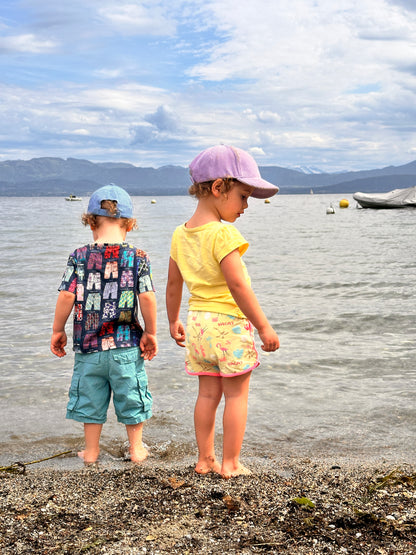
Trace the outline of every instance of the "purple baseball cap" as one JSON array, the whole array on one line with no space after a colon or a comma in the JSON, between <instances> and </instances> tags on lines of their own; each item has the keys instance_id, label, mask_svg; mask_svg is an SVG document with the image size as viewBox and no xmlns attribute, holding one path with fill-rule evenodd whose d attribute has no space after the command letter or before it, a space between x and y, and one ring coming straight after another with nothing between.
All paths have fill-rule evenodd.
<instances>
[{"instance_id":1,"label":"purple baseball cap","mask_svg":"<svg viewBox=\"0 0 416 555\"><path fill-rule=\"evenodd\" d=\"M207 149L200 153L191 163L189 167L191 178L194 183L200 183L208 181L213 181L219 178L232 177L240 182L255 188L251 196L255 198L265 199L274 195L279 191L279 187L268 182L262 179L257 164L252 156L246 152L238 148L226 145L218 145Z\"/></svg>"},{"instance_id":2,"label":"purple baseball cap","mask_svg":"<svg viewBox=\"0 0 416 555\"><path fill-rule=\"evenodd\" d=\"M132 218L133 212L133 208L132 201L128 193L123 189L111 183L111 184L102 187L95 191L90 198L87 211L90 214L109 217L120 218ZM101 208L101 202L105 200L109 200L117 202L117 212L114 216L108 213L106 209Z\"/></svg>"}]
</instances>

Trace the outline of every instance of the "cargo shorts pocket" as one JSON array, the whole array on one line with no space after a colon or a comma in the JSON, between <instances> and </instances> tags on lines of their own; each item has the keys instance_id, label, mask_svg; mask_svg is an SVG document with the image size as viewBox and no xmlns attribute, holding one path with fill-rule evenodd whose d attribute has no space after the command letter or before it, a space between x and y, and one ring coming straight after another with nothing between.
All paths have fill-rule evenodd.
<instances>
[{"instance_id":1,"label":"cargo shorts pocket","mask_svg":"<svg viewBox=\"0 0 416 555\"><path fill-rule=\"evenodd\" d=\"M75 374L74 374L72 378L70 388L68 394L69 400L67 406L67 410L70 411L74 411L76 408L79 402L79 398L80 394L79 390L80 376Z\"/></svg>"},{"instance_id":2,"label":"cargo shorts pocket","mask_svg":"<svg viewBox=\"0 0 416 555\"><path fill-rule=\"evenodd\" d=\"M153 401L152 396L148 388L148 378L146 372L143 370L137 374L137 387L143 407L143 411L146 412L150 411L152 409Z\"/></svg>"}]
</instances>

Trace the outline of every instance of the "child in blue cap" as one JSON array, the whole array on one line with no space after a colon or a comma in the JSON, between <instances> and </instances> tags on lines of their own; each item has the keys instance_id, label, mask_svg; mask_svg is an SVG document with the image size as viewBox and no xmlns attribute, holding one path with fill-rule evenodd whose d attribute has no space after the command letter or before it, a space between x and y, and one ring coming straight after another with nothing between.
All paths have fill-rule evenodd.
<instances>
[{"instance_id":1,"label":"child in blue cap","mask_svg":"<svg viewBox=\"0 0 416 555\"><path fill-rule=\"evenodd\" d=\"M190 171L193 183L189 191L198 201L195 212L186 223L177 228L172 237L166 298L171 335L178 345L186 348L186 372L199 377L199 391L194 413L195 430L199 453L195 471L202 474L214 471L226 478L250 473L239 461L246 424L250 373L259 365L258 354L254 343L253 326L258 330L264 351L272 352L279 348L279 338L264 314L250 285L250 280L242 258L249 245L236 228L222 222L233 222L247 210L249 197L265 199L277 193L278 187L262 179L256 163L249 153L227 145L218 145L203 151L191 162ZM215 457L214 440L216 411L223 394L225 399L223 422L223 451L221 464ZM190 293L186 331L179 317L183 285L185 281Z\"/></svg>"},{"instance_id":2,"label":"child in blue cap","mask_svg":"<svg viewBox=\"0 0 416 555\"><path fill-rule=\"evenodd\" d=\"M126 234L136 227L131 199L127 192L120 187L110 184L95 191L90 198L87 213L82 216L83 223L91 227L94 242L76 249L69 257L59 291L55 314L51 344L51 352L59 357L65 356L67 340L65 325L69 316L73 311L73 349L75 353L75 362L66 417L84 423L85 449L77 454L88 464L96 462L99 455L99 442L103 424L106 420L111 393L118 421L125 424L129 441L130 458L134 462L141 462L149 455L142 441L143 423L152 416L152 398L148 388L148 381L144 366L144 360L152 360L157 353L156 326L156 303L149 258L146 253L126 242ZM144 327L138 321L138 309L142 315Z\"/></svg>"}]
</instances>

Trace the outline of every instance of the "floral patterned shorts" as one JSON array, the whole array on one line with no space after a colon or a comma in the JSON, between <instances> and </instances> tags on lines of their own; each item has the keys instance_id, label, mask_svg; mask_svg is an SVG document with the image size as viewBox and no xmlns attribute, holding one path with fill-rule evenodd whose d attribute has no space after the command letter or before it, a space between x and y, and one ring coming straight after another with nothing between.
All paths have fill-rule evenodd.
<instances>
[{"instance_id":1,"label":"floral patterned shorts","mask_svg":"<svg viewBox=\"0 0 416 555\"><path fill-rule=\"evenodd\" d=\"M254 332L252 324L246 318L240 318L225 314L199 311L189 311L188 316L186 334L186 372L191 375L207 375L229 377L240 375L251 371L259 365L258 356L254 341Z\"/></svg>"}]
</instances>

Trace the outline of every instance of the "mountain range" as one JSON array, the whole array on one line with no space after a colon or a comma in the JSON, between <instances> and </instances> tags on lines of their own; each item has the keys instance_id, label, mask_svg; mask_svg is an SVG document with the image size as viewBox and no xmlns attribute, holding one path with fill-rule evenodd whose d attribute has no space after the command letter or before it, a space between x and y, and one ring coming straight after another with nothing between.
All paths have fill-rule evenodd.
<instances>
[{"instance_id":1,"label":"mountain range","mask_svg":"<svg viewBox=\"0 0 416 555\"><path fill-rule=\"evenodd\" d=\"M146 195L150 196L167 195L186 195L190 182L188 169L180 166L165 166L158 168L136 166L126 163L94 163L87 160L71 158L66 159L51 157L44 157L28 160L13 160L0 162L0 196L48 196L87 195L102 185L113 183L123 187L132 195ZM379 169L338 173L311 173L275 166L261 166L260 171L263 178L279 186L281 194L302 194L311 192L324 193L384 192L398 188L404 188L416 185L416 161L400 166L390 166Z\"/></svg>"}]
</instances>

